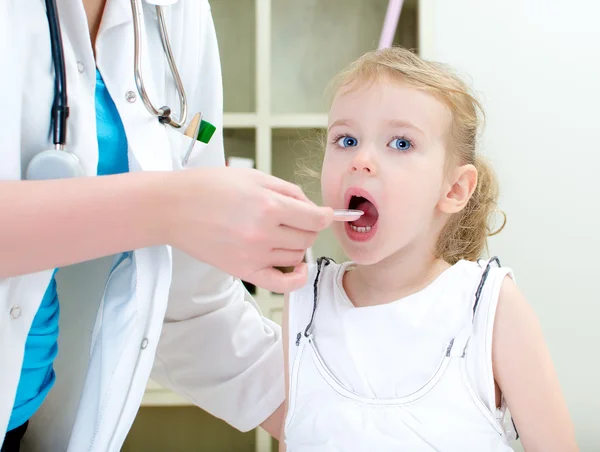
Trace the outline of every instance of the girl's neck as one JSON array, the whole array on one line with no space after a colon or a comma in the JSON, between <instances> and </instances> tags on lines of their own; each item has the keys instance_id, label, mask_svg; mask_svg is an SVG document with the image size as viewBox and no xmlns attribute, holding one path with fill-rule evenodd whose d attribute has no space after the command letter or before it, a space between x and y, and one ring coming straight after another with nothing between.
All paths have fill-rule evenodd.
<instances>
[{"instance_id":1,"label":"girl's neck","mask_svg":"<svg viewBox=\"0 0 600 452\"><path fill-rule=\"evenodd\" d=\"M439 275L450 267L448 263L430 253L423 253L422 249L412 251L407 250L400 252L372 265L358 265L353 270L346 272L343 278L343 286L348 296L356 307L384 304L407 297L423 289L436 279Z\"/></svg>"}]
</instances>

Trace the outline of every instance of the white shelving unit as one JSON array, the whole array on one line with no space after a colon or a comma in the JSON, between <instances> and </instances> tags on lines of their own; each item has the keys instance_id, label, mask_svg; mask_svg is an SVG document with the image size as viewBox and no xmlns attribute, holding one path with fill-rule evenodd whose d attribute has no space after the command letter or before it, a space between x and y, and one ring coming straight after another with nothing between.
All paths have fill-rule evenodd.
<instances>
[{"instance_id":1,"label":"white shelving unit","mask_svg":"<svg viewBox=\"0 0 600 452\"><path fill-rule=\"evenodd\" d=\"M223 69L224 97L224 138L226 155L254 158L258 170L300 184L313 201L320 203L319 181L303 179L297 170L299 164L319 168L323 149L319 140L327 126L327 105L324 93L327 83L341 69L363 53L377 47L387 7L388 0L210 0L218 37ZM272 452L275 446L269 435L258 427L253 437L244 436L237 445L215 437L222 433L199 434L195 427L182 433L190 437L182 441L179 430L177 442L168 442L168 449L147 434L154 425L166 425L174 409L187 410L194 409L186 400L150 382L135 424L122 452L166 450L177 452L202 450L235 452L240 451ZM418 17L417 0L406 0L404 4L395 42L410 48L417 48L418 27L422 27L423 19ZM283 303L283 297L258 288L255 297L264 315L280 323ZM314 256L326 255L343 261L343 254L330 233L326 232L320 236L313 249ZM206 415L201 422L215 423L210 432L217 432L220 421ZM156 420L158 406L170 411L164 419ZM242 435L227 426L229 435ZM164 435L172 433L165 427Z\"/></svg>"}]
</instances>

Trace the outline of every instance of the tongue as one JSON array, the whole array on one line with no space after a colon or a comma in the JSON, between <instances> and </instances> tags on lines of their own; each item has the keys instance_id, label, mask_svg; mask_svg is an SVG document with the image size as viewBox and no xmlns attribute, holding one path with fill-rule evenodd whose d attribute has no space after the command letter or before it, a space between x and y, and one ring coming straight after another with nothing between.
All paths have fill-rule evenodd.
<instances>
[{"instance_id":1,"label":"tongue","mask_svg":"<svg viewBox=\"0 0 600 452\"><path fill-rule=\"evenodd\" d=\"M360 227L373 226L377 222L378 218L378 214L377 210L373 204L369 201L363 199L357 206L353 206L356 210L360 210L365 213L357 220L351 223L355 226Z\"/></svg>"}]
</instances>

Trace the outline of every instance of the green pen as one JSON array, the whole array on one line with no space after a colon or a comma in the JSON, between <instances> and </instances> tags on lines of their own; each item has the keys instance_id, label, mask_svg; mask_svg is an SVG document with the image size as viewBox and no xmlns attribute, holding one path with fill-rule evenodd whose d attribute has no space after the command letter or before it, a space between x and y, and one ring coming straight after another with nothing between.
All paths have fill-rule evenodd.
<instances>
[{"instance_id":1,"label":"green pen","mask_svg":"<svg viewBox=\"0 0 600 452\"><path fill-rule=\"evenodd\" d=\"M207 121L201 119L200 125L197 136L197 140L202 142L208 144L214 133L216 129L214 125Z\"/></svg>"},{"instance_id":2,"label":"green pen","mask_svg":"<svg viewBox=\"0 0 600 452\"><path fill-rule=\"evenodd\" d=\"M190 138L195 137L190 144L182 163L184 167L187 165L195 144L198 141L208 144L213 135L216 130L215 126L209 122L204 120L201 113L197 113L192 119L184 134Z\"/></svg>"}]
</instances>

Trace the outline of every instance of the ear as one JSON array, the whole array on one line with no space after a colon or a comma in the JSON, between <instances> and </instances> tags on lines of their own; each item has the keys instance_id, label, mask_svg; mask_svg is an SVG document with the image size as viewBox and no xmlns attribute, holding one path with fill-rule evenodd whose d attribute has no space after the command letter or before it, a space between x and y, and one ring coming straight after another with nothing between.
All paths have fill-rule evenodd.
<instances>
[{"instance_id":1,"label":"ear","mask_svg":"<svg viewBox=\"0 0 600 452\"><path fill-rule=\"evenodd\" d=\"M474 165L468 164L454 168L448 179L448 183L439 203L439 207L442 212L449 214L453 214L461 211L466 205L470 199L477 185L477 171Z\"/></svg>"}]
</instances>

